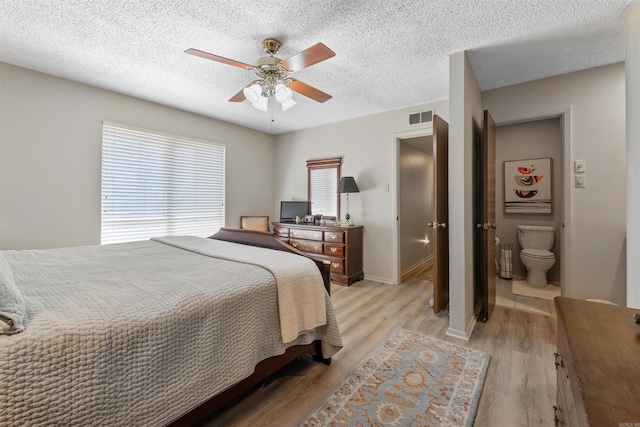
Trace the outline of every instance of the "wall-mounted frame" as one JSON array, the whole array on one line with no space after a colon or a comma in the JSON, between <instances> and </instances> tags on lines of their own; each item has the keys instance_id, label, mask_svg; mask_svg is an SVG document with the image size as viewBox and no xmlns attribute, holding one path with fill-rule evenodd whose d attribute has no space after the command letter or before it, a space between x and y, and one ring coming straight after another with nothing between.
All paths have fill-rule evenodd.
<instances>
[{"instance_id":1,"label":"wall-mounted frame","mask_svg":"<svg viewBox=\"0 0 640 427\"><path fill-rule=\"evenodd\" d=\"M504 161L504 214L552 214L552 158L538 158L510 161Z\"/></svg>"}]
</instances>

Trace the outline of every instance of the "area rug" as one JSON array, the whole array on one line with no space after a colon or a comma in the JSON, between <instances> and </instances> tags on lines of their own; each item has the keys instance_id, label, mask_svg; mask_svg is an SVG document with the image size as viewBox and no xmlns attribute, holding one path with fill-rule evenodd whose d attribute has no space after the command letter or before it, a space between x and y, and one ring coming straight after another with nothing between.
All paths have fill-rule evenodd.
<instances>
[{"instance_id":1,"label":"area rug","mask_svg":"<svg viewBox=\"0 0 640 427\"><path fill-rule=\"evenodd\" d=\"M472 426L490 357L486 353L433 338L421 333L398 328L350 375L302 422L303 426Z\"/></svg>"},{"instance_id":2,"label":"area rug","mask_svg":"<svg viewBox=\"0 0 640 427\"><path fill-rule=\"evenodd\" d=\"M526 281L513 280L512 285L512 292L514 295L518 295L548 300L552 301L556 297L561 295L560 287L550 284L543 288L535 288L528 285Z\"/></svg>"}]
</instances>

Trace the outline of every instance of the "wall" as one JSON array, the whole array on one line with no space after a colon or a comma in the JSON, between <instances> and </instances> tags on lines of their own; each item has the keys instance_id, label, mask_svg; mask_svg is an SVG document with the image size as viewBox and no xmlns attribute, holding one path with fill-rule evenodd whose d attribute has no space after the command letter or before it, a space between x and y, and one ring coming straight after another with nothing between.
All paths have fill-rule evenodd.
<instances>
[{"instance_id":1,"label":"wall","mask_svg":"<svg viewBox=\"0 0 640 427\"><path fill-rule=\"evenodd\" d=\"M562 283L565 296L582 299L591 298L605 299L624 305L626 301L626 264L625 241L626 222L625 121L625 76L624 63L615 64L483 92L482 97L483 107L489 110L499 125L528 118L539 118L565 111L569 114L569 141L565 141L565 170L569 169L569 174L563 182L564 199L569 201L568 214L563 220L571 236L564 241L568 245L569 259L564 260L570 271L571 283ZM587 189L574 189L572 171L574 159L584 159L586 164Z\"/></svg>"},{"instance_id":2,"label":"wall","mask_svg":"<svg viewBox=\"0 0 640 427\"><path fill-rule=\"evenodd\" d=\"M555 239L553 249L556 259L556 264L547 272L547 281L560 286L562 207L563 200L562 193L562 135L560 118L531 121L496 127L496 234L502 244L513 243L513 270L514 278L526 279L526 273L519 255L521 249L517 237L517 230L516 226L521 224L528 225L551 226L556 227ZM543 179L552 178L552 214L537 215L533 214L504 214L504 161L539 158L552 157L552 177L544 177Z\"/></svg>"},{"instance_id":3,"label":"wall","mask_svg":"<svg viewBox=\"0 0 640 427\"><path fill-rule=\"evenodd\" d=\"M269 135L227 123L7 64L0 63L0 198L0 249L44 248L100 244L101 126L103 120L226 144L226 224L239 227L239 215L264 214L274 215L274 195L273 148Z\"/></svg>"},{"instance_id":4,"label":"wall","mask_svg":"<svg viewBox=\"0 0 640 427\"><path fill-rule=\"evenodd\" d=\"M408 114L435 108L435 112L446 120L448 116L448 104L445 100L434 103L416 106L368 116L309 129L282 134L275 137L275 190L274 209L279 209L279 200L307 200L307 175L306 160L343 156L341 171L342 176L354 176L360 192L350 195L350 214L353 222L364 226L364 272L367 279L394 284L394 215L395 191L394 184L396 167L393 163L395 142L394 133L423 128L425 124L409 125ZM341 207L343 216L346 200L342 195Z\"/></svg>"},{"instance_id":5,"label":"wall","mask_svg":"<svg viewBox=\"0 0 640 427\"><path fill-rule=\"evenodd\" d=\"M626 122L627 177L627 300L627 306L640 309L640 255L640 207L640 175L636 172L637 166L640 162L640 120L636 119L640 116L640 0L633 0L630 5L625 15L625 46L626 58L625 62L626 84L626 117L634 119Z\"/></svg>"},{"instance_id":6,"label":"wall","mask_svg":"<svg viewBox=\"0 0 640 427\"><path fill-rule=\"evenodd\" d=\"M448 165L449 177L449 223L447 227L449 231L449 246L450 320L447 335L469 340L475 324L474 308L473 257L473 231L475 227L473 221L472 184L473 174L472 162L474 127L481 128L482 121L481 94L478 84L465 52L459 52L449 56L450 70L449 84L450 106L449 149Z\"/></svg>"},{"instance_id":7,"label":"wall","mask_svg":"<svg viewBox=\"0 0 640 427\"><path fill-rule=\"evenodd\" d=\"M417 149L405 142L400 142L399 149L400 177L399 181L400 201L400 264L401 272L405 273L432 256L433 251L432 238L432 229L426 225L433 220L433 157L424 152Z\"/></svg>"}]
</instances>

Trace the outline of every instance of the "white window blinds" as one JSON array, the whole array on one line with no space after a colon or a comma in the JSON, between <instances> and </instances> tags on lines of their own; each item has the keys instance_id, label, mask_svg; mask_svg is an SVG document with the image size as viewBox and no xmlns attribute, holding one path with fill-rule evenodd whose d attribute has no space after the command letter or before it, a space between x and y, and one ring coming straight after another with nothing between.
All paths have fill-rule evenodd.
<instances>
[{"instance_id":1,"label":"white window blinds","mask_svg":"<svg viewBox=\"0 0 640 427\"><path fill-rule=\"evenodd\" d=\"M331 216L336 217L338 212L337 203L337 191L338 185L336 169L312 169L309 171L310 187L311 207L313 215Z\"/></svg>"},{"instance_id":2,"label":"white window blinds","mask_svg":"<svg viewBox=\"0 0 640 427\"><path fill-rule=\"evenodd\" d=\"M225 145L156 133L123 125L103 122L102 167L101 244L141 240L167 235L192 235L206 237L215 233L224 225Z\"/></svg>"},{"instance_id":3,"label":"white window blinds","mask_svg":"<svg viewBox=\"0 0 640 427\"><path fill-rule=\"evenodd\" d=\"M339 196L337 192L340 179L340 172L341 158L329 158L331 159L307 160L308 176L308 199L311 203L312 215L322 215L326 217L338 217L339 205Z\"/></svg>"}]
</instances>

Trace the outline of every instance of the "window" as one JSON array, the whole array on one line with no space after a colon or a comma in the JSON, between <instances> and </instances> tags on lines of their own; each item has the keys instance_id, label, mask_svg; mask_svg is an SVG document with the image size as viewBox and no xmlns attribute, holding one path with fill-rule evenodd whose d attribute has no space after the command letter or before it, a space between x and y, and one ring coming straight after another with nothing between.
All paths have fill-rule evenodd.
<instances>
[{"instance_id":1,"label":"window","mask_svg":"<svg viewBox=\"0 0 640 427\"><path fill-rule=\"evenodd\" d=\"M224 224L225 145L152 132L128 126L103 122L102 163L101 244L141 240L164 235L193 235L205 237L217 232Z\"/></svg>"},{"instance_id":2,"label":"window","mask_svg":"<svg viewBox=\"0 0 640 427\"><path fill-rule=\"evenodd\" d=\"M311 210L313 215L322 215L325 217L337 218L339 209L339 195L337 191L340 179L340 172L341 158L330 158L332 159L312 160L307 160L308 174L308 199L311 203Z\"/></svg>"}]
</instances>

